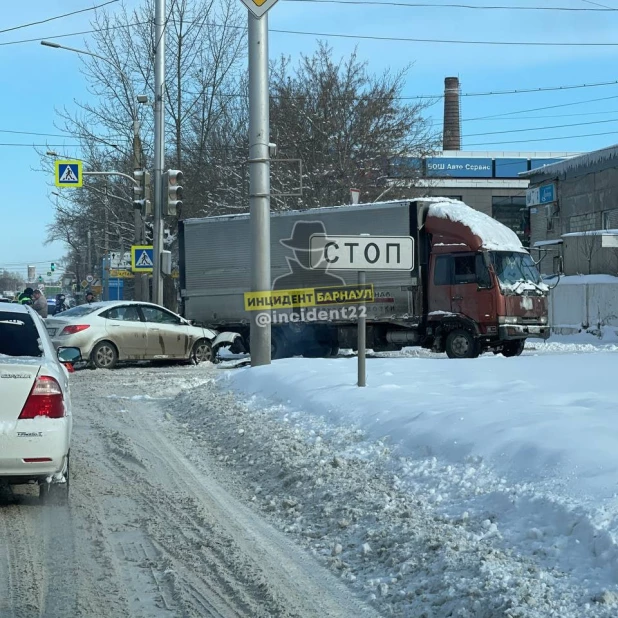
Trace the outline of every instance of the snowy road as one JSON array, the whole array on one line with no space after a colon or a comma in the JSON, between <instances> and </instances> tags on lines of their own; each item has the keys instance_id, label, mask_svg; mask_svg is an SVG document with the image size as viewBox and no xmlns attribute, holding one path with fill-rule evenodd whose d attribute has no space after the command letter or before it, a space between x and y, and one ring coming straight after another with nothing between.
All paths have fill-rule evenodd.
<instances>
[{"instance_id":1,"label":"snowy road","mask_svg":"<svg viewBox=\"0 0 618 618\"><path fill-rule=\"evenodd\" d=\"M0 617L9 618L211 617L317 617L375 616L374 611L361 604L343 584L232 494L243 492L212 465L203 451L199 456L199 469L184 456L192 451L191 428L180 429L163 411L163 402L146 394L166 391L168 397L187 385L186 376L198 375L202 382L214 368L123 368L112 373L83 371L73 375L73 396L76 412L72 451L71 506L40 506L33 490L16 488L15 494L0 494Z\"/></svg>"}]
</instances>

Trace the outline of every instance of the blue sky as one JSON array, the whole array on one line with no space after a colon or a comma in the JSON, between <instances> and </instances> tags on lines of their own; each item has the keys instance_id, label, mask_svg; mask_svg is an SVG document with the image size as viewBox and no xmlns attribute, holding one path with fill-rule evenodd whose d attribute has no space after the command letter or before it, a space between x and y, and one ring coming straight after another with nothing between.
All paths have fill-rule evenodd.
<instances>
[{"instance_id":1,"label":"blue sky","mask_svg":"<svg viewBox=\"0 0 618 618\"><path fill-rule=\"evenodd\" d=\"M459 0L436 0L433 7L376 6L361 2L350 4L280 0L270 11L270 58L283 54L294 57L314 51L317 37L325 39L339 55L348 55L355 47L372 71L397 70L411 63L404 95L413 96L442 94L445 76L459 76L464 94L543 88L617 81L616 58L618 47L583 47L573 43L617 43L618 12L475 10L442 6ZM28 263L37 264L37 272L46 271L49 262L60 260L65 250L61 244L45 245L46 227L53 219L52 179L40 171L34 144L54 144L58 153L69 139L12 133L8 131L57 133L55 109L89 99L77 54L42 47L37 40L90 29L88 12L36 26L0 34L0 85L3 95L0 100L0 155L13 176L5 184L0 251L0 267L24 273ZM582 152L618 143L618 84L543 92L462 97L464 150ZM3 25L4 29L93 6L102 0L35 0L29 3L6 3ZM358 36L479 41L561 42L570 44L562 47L474 45L374 40L280 33L275 30ZM464 4L593 9L603 6L618 9L618 0L469 0ZM65 45L83 48L87 34L58 39ZM426 112L440 126L443 106L440 100ZM526 128L524 132L486 134ZM22 39L36 39L31 42L5 45ZM140 3L136 0L125 0L130 8ZM396 0L401 3L420 4L415 0ZM560 124L577 126L546 129ZM482 121L474 119L503 115Z\"/></svg>"}]
</instances>

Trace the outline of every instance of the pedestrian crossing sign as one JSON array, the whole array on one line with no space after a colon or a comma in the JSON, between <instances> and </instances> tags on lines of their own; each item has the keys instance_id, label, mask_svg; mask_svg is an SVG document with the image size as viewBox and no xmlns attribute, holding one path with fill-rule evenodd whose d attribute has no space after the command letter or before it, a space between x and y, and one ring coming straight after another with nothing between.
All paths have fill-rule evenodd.
<instances>
[{"instance_id":1,"label":"pedestrian crossing sign","mask_svg":"<svg viewBox=\"0 0 618 618\"><path fill-rule=\"evenodd\" d=\"M154 250L152 245L148 246L132 246L131 251L131 265L133 272L140 272L144 273L153 271Z\"/></svg>"},{"instance_id":2,"label":"pedestrian crossing sign","mask_svg":"<svg viewBox=\"0 0 618 618\"><path fill-rule=\"evenodd\" d=\"M57 187L83 187L82 161L76 160L55 160L55 183Z\"/></svg>"}]
</instances>

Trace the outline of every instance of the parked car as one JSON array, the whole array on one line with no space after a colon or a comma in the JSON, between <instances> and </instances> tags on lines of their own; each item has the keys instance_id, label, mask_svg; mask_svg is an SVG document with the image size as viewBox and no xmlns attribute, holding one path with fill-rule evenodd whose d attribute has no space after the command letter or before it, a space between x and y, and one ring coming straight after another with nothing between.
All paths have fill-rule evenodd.
<instances>
[{"instance_id":1,"label":"parked car","mask_svg":"<svg viewBox=\"0 0 618 618\"><path fill-rule=\"evenodd\" d=\"M194 325L187 320L163 307L154 304L134 301L108 301L81 305L46 319L47 330L56 348L69 346L79 348L83 359L88 359L93 367L110 369L116 366L118 362L134 360L192 360L197 363L215 360L216 353L219 347L232 344L239 336L235 333L220 333Z\"/></svg>"},{"instance_id":2,"label":"parked car","mask_svg":"<svg viewBox=\"0 0 618 618\"><path fill-rule=\"evenodd\" d=\"M56 351L46 331L44 321L30 307L18 304L7 304L0 307L0 391L3 399L0 408L0 480L14 485L38 482L41 500L52 498L62 501L68 500L72 420L71 400L69 394L69 371L63 366L63 362L77 362L80 358L79 350L62 348Z\"/></svg>"}]
</instances>

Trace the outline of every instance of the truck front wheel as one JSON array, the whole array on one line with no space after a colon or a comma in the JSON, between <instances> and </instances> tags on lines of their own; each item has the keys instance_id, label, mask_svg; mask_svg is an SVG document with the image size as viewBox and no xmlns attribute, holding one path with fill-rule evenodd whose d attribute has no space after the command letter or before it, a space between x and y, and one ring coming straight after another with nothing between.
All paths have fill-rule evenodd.
<instances>
[{"instance_id":1,"label":"truck front wheel","mask_svg":"<svg viewBox=\"0 0 618 618\"><path fill-rule=\"evenodd\" d=\"M525 340L516 340L514 341L510 341L503 344L502 351L503 356L508 357L513 357L521 355L524 349L525 345Z\"/></svg>"},{"instance_id":2,"label":"truck front wheel","mask_svg":"<svg viewBox=\"0 0 618 618\"><path fill-rule=\"evenodd\" d=\"M446 340L446 352L448 357L452 359L469 358L475 358L479 356L480 352L480 344L468 330L458 329L449 333Z\"/></svg>"}]
</instances>

